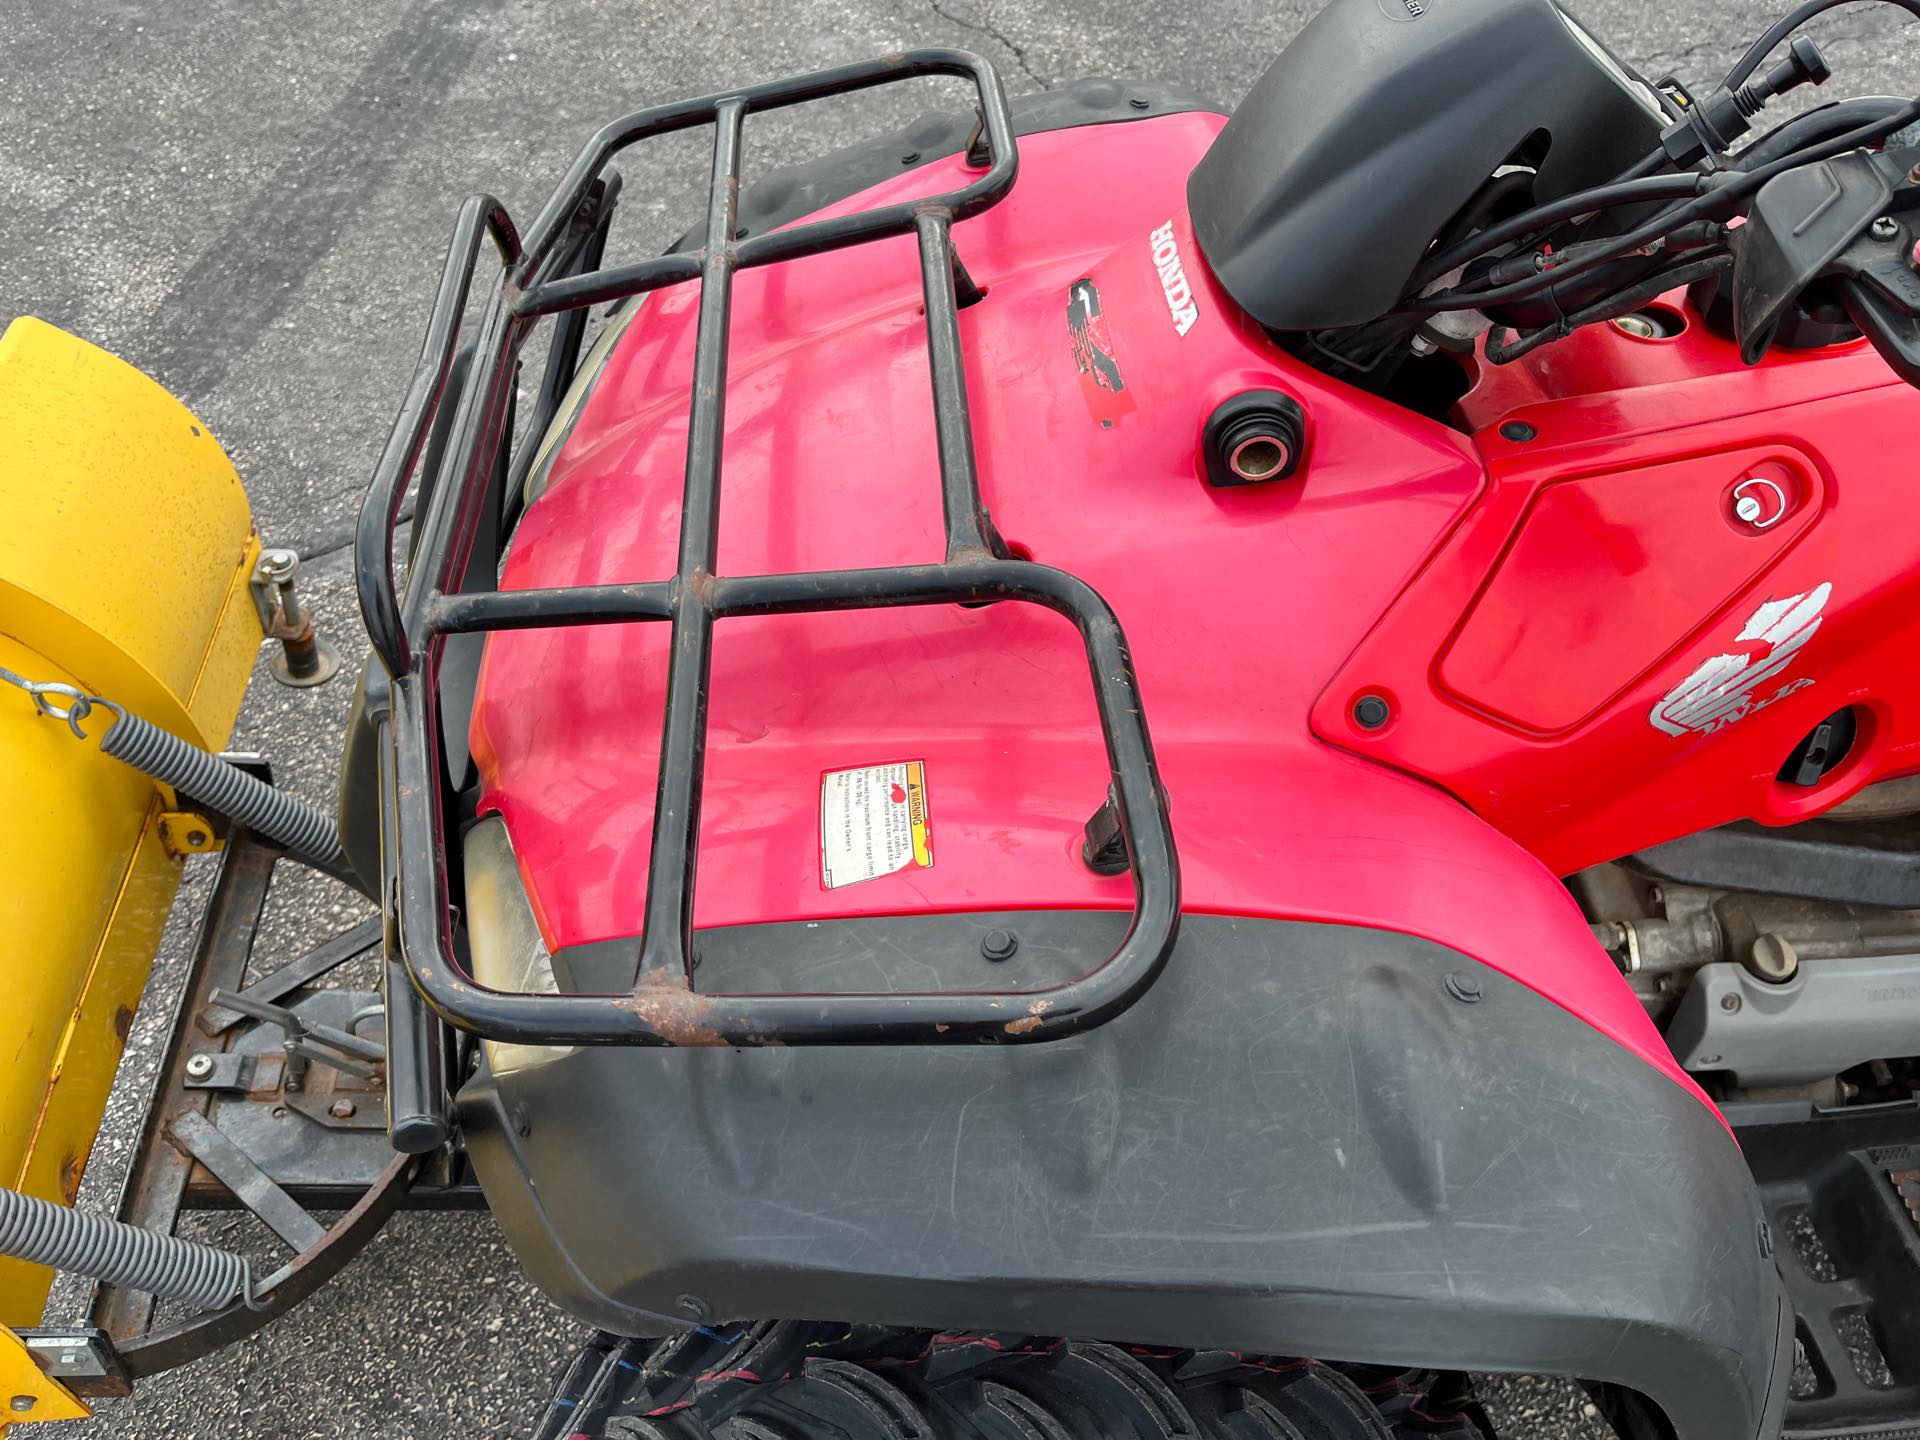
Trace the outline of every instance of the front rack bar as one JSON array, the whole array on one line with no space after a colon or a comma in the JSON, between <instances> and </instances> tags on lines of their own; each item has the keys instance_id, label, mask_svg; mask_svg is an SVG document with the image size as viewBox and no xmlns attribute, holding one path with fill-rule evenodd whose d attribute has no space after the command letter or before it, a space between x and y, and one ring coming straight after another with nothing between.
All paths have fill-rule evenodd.
<instances>
[{"instance_id":1,"label":"front rack bar","mask_svg":"<svg viewBox=\"0 0 1920 1440\"><path fill-rule=\"evenodd\" d=\"M693 364L693 385L663 731L639 971L650 979L678 969L692 986L692 901L704 764L714 614L709 593L717 564L721 457L733 271L729 245L712 243L713 237L732 237L735 226L744 102L730 99L716 107L706 260L702 277Z\"/></svg>"},{"instance_id":2,"label":"front rack bar","mask_svg":"<svg viewBox=\"0 0 1920 1440\"><path fill-rule=\"evenodd\" d=\"M636 113L603 129L582 152L521 243L499 203L479 196L462 209L414 384L380 461L356 530L356 579L373 646L392 678L392 864L387 906L397 917L398 949L420 995L450 1023L505 1042L647 1045L1030 1043L1059 1038L1113 1019L1149 989L1170 956L1179 921L1178 859L1130 656L1118 618L1094 589L1066 572L1012 556L995 531L980 494L966 388L954 224L1000 201L1012 186L1018 162L1005 96L990 65L965 51L925 50ZM995 601L1038 604L1071 619L1084 642L1110 768L1110 800L1126 847L1135 895L1133 920L1117 950L1077 980L1045 990L842 994L705 994L692 988L692 921L714 624L725 617ZM665 622L671 636L645 916L631 992L612 995L504 993L480 985L456 963L448 877L448 778L442 772L437 684L446 636L538 627ZM911 232L919 248L947 546L943 563L778 575L716 575L731 287L737 271ZM696 279L700 285L677 573L667 581L466 594L466 570L510 422L515 360L538 319ZM990 163L985 174L952 192L745 237L736 234L743 122L754 112L922 75L954 75L974 81ZM599 270L592 227L575 224L613 154L639 140L702 123L714 127L706 225L698 246L655 259ZM481 239L491 233L503 260L444 463L416 517L416 552L403 601L391 577L396 518L445 389Z\"/></svg>"},{"instance_id":3,"label":"front rack bar","mask_svg":"<svg viewBox=\"0 0 1920 1440\"><path fill-rule=\"evenodd\" d=\"M428 626L433 633L454 634L501 630L631 622L638 620L670 621L673 616L672 586L667 582L649 584L589 586L439 596L428 612Z\"/></svg>"},{"instance_id":4,"label":"front rack bar","mask_svg":"<svg viewBox=\"0 0 1920 1440\"><path fill-rule=\"evenodd\" d=\"M923 212L917 221L924 304L928 327L930 368L947 540L947 560L950 565L975 555L1005 556L1005 549L991 533L979 491L959 325L950 216L937 212Z\"/></svg>"}]
</instances>

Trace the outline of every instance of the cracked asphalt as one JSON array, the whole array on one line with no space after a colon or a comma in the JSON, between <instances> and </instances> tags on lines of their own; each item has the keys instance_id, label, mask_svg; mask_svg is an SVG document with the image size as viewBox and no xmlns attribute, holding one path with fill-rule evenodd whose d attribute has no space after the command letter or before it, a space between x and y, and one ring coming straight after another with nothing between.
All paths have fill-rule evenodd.
<instances>
[{"instance_id":1,"label":"cracked asphalt","mask_svg":"<svg viewBox=\"0 0 1920 1440\"><path fill-rule=\"evenodd\" d=\"M11 0L0 40L0 322L31 312L121 354L183 397L229 448L269 541L319 551L343 539L406 383L457 203L482 188L530 216L584 138L609 117L643 105L929 43L982 50L1018 92L1091 76L1165 79L1234 102L1315 6L1302 0L1024 0L714 0L687 6L571 0L399 0L350 6L286 0ZM403 1215L334 1285L257 1338L145 1385L134 1401L105 1404L88 1433L103 1437L521 1436L582 1330L529 1286L486 1216ZM1697 85L1719 76L1777 11L1753 0L1582 0L1573 8L1623 55L1656 76L1672 67ZM260 667L234 743L268 753L284 783L328 805L351 682L303 692L276 687ZM956 98L933 81L915 94L836 99L814 116L758 116L748 130L749 171L822 152ZM1853 5L1814 24L1845 93L1913 93L1920 53L1908 16L1890 7ZM659 173L629 163L619 248L644 255L698 217L700 141L663 144ZM1603 1433L1576 1393L1556 1382L1500 1381L1491 1394L1507 1435L1564 1439ZM275 891L263 946L294 954L361 916L362 903L317 880ZM306 592L352 665L364 654L340 549L309 565ZM151 1002L174 984L209 873L195 861L157 967ZM137 1120L123 1102L106 1122L82 1203L106 1204ZM136 1095L159 1045L157 1005L148 1005L132 1037L120 1094ZM228 1218L200 1230L242 1244L241 1222Z\"/></svg>"}]
</instances>

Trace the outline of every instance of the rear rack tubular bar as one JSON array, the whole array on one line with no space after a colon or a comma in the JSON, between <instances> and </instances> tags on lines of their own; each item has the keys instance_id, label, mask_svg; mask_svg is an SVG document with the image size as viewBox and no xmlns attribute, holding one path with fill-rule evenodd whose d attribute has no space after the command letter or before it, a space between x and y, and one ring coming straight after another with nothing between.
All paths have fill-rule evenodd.
<instances>
[{"instance_id":1,"label":"rear rack tubular bar","mask_svg":"<svg viewBox=\"0 0 1920 1440\"><path fill-rule=\"evenodd\" d=\"M987 61L965 52L931 48L639 112L606 126L582 151L522 242L499 201L478 195L461 209L415 378L377 469L356 530L356 581L372 645L392 677L393 843L384 905L397 917L400 954L421 996L447 1022L497 1040L549 1044L691 1045L1031 1043L1065 1037L1116 1017L1153 985L1171 953L1179 922L1178 860L1126 639L1115 615L1094 589L1065 572L1010 556L983 508L975 463L959 324L953 225L999 202L1013 186L1018 161L1005 94ZM1045 990L838 994L707 994L692 988L692 918L714 622L735 616L999 601L1041 604L1073 621L1085 645L1111 772L1109 796L1126 843L1135 898L1133 920L1113 955L1075 981ZM450 635L520 628L664 622L671 641L645 915L632 992L614 995L505 993L479 985L455 960L436 693L441 644ZM947 545L941 564L754 576L716 575L730 303L735 272L911 232L918 238ZM677 572L670 581L461 594L490 476L508 430L517 354L536 320L693 280L700 288ZM742 238L736 232L742 133L747 114L930 74L972 80L991 162L984 175L946 193ZM698 125L714 129L706 227L700 248L601 270L574 222L613 155L640 140ZM481 242L490 237L502 264L454 421L448 461L421 512L404 600L391 574L398 513L445 389Z\"/></svg>"}]
</instances>

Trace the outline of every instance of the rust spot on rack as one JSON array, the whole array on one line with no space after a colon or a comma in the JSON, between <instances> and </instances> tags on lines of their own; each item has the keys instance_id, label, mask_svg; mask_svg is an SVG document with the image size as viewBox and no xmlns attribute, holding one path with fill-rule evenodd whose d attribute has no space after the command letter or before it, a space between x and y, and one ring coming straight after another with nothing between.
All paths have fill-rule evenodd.
<instances>
[{"instance_id":1,"label":"rust spot on rack","mask_svg":"<svg viewBox=\"0 0 1920 1440\"><path fill-rule=\"evenodd\" d=\"M712 999L689 989L674 975L660 970L649 970L642 973L631 994L614 1003L628 1010L670 1044L680 1046L724 1047L730 1043L713 1024L715 1007Z\"/></svg>"},{"instance_id":2,"label":"rust spot on rack","mask_svg":"<svg viewBox=\"0 0 1920 1440\"><path fill-rule=\"evenodd\" d=\"M1052 1008L1053 1000L1039 997L1030 1003L1027 1016L1019 1020L1010 1022L1003 1027L1008 1035L1024 1035L1040 1027L1047 1011Z\"/></svg>"}]
</instances>

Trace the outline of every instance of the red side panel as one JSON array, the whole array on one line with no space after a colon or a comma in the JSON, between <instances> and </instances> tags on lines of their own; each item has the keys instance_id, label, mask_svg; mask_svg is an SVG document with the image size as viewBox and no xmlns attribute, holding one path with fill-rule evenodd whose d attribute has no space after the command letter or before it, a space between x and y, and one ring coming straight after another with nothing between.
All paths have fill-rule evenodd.
<instances>
[{"instance_id":1,"label":"red side panel","mask_svg":"<svg viewBox=\"0 0 1920 1440\"><path fill-rule=\"evenodd\" d=\"M1318 698L1312 724L1321 737L1441 784L1561 874L1661 841L1744 817L1787 823L1830 806L1872 780L1920 767L1920 528L1910 523L1917 481L1897 457L1920 416L1920 395L1897 381L1865 343L1807 354L1776 354L1751 370L1673 296L1671 312L1687 329L1668 341L1643 341L1609 325L1591 327L1515 366L1492 368L1464 405L1490 469L1491 488ZM1775 776L1798 741L1824 717L1851 703L1865 721L1849 757L1812 790L1783 785ZM1371 692L1392 699L1392 722L1371 732L1353 722L1353 700Z\"/></svg>"},{"instance_id":2,"label":"red side panel","mask_svg":"<svg viewBox=\"0 0 1920 1440\"><path fill-rule=\"evenodd\" d=\"M1824 494L1811 462L1797 452L1776 444L1554 481L1536 492L1512 540L1442 654L1438 679L1454 698L1541 734L1567 730L1587 719L1692 634L1700 622L1744 592L1815 519ZM1729 493L1737 487L1768 507L1750 522L1737 518Z\"/></svg>"}]
</instances>

